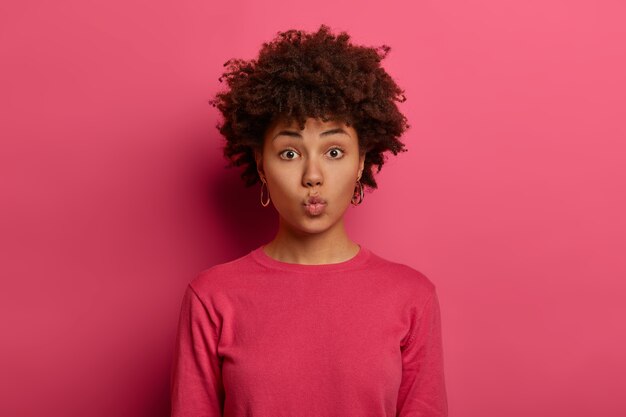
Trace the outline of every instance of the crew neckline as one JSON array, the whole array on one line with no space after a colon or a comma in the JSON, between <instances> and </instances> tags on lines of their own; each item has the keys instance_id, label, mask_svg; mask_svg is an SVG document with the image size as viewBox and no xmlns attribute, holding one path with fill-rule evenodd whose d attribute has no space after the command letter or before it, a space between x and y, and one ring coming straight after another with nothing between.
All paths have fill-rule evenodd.
<instances>
[{"instance_id":1,"label":"crew neckline","mask_svg":"<svg viewBox=\"0 0 626 417\"><path fill-rule=\"evenodd\" d=\"M265 253L263 249L265 245L261 245L249 253L256 262L266 267L273 269L278 269L286 271L295 272L313 273L337 271L354 269L364 264L370 256L370 251L365 247L359 244L359 250L356 255L349 259L338 263L322 264L302 264L285 262L274 259Z\"/></svg>"}]
</instances>

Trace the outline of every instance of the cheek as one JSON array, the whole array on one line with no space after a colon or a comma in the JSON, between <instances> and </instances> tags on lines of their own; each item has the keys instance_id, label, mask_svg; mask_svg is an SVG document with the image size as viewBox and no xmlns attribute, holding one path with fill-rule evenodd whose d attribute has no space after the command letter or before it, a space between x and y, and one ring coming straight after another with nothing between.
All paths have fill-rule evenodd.
<instances>
[{"instance_id":1,"label":"cheek","mask_svg":"<svg viewBox=\"0 0 626 417\"><path fill-rule=\"evenodd\" d=\"M355 191L356 183L352 181L346 181L343 185L342 189L342 193L341 196L349 203L352 198L354 191Z\"/></svg>"},{"instance_id":2,"label":"cheek","mask_svg":"<svg viewBox=\"0 0 626 417\"><path fill-rule=\"evenodd\" d=\"M271 185L269 188L270 193L274 201L279 202L287 202L302 197L295 194L296 191L299 185L296 175L288 175L283 172L275 172L268 171L268 181Z\"/></svg>"},{"instance_id":3,"label":"cheek","mask_svg":"<svg viewBox=\"0 0 626 417\"><path fill-rule=\"evenodd\" d=\"M354 192L356 185L356 177L352 178L354 172L351 170L346 170L332 179L334 185L328 188L332 191L332 195L328 195L334 200L336 207L342 207L349 204Z\"/></svg>"}]
</instances>

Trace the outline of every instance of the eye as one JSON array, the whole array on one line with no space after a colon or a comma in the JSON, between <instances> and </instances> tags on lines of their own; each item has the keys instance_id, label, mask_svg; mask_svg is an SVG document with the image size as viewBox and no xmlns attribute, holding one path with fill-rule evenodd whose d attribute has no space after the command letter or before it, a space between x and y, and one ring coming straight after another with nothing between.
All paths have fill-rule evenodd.
<instances>
[{"instance_id":1,"label":"eye","mask_svg":"<svg viewBox=\"0 0 626 417\"><path fill-rule=\"evenodd\" d=\"M290 149L288 149L283 151L278 155L282 157L284 156L282 155L289 155L285 158L282 159L294 159L295 155L297 155L297 154L294 150Z\"/></svg>"},{"instance_id":2,"label":"eye","mask_svg":"<svg viewBox=\"0 0 626 417\"><path fill-rule=\"evenodd\" d=\"M332 153L332 159L339 159L342 157L343 157L344 150L343 149L338 147L334 147L329 150L329 153ZM340 152L340 156L336 157L334 156L337 155L337 151Z\"/></svg>"}]
</instances>

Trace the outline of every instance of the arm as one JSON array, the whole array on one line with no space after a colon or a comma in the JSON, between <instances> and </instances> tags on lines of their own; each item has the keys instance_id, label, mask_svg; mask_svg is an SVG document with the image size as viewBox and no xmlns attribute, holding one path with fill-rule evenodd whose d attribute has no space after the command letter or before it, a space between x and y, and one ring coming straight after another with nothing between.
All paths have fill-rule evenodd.
<instances>
[{"instance_id":1,"label":"arm","mask_svg":"<svg viewBox=\"0 0 626 417\"><path fill-rule=\"evenodd\" d=\"M441 319L438 298L435 291L431 296L424 306L413 324L408 341L401 347L403 370L397 405L397 417L448 417L447 395L445 385L441 325Z\"/></svg>"},{"instance_id":2,"label":"arm","mask_svg":"<svg viewBox=\"0 0 626 417\"><path fill-rule=\"evenodd\" d=\"M188 286L182 301L170 380L171 417L220 417L223 413L223 406L224 392L221 379L221 365L217 352L217 332L206 308L191 286Z\"/></svg>"}]
</instances>

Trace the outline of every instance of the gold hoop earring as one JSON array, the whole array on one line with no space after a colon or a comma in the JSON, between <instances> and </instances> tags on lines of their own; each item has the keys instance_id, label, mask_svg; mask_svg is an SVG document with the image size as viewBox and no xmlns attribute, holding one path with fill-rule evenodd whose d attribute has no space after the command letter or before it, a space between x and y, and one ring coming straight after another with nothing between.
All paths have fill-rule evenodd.
<instances>
[{"instance_id":1,"label":"gold hoop earring","mask_svg":"<svg viewBox=\"0 0 626 417\"><path fill-rule=\"evenodd\" d=\"M364 198L364 192L362 183L358 180L357 181L357 185L359 189L357 194L356 186L351 200L351 204L355 206L357 206L361 204ZM359 197L358 201L356 203L355 201L355 197Z\"/></svg>"},{"instance_id":2,"label":"gold hoop earring","mask_svg":"<svg viewBox=\"0 0 626 417\"><path fill-rule=\"evenodd\" d=\"M263 207L267 207L269 204L270 200L269 189L267 191L268 195L267 198L267 202L264 203L263 200L263 189L264 185L267 189L266 181L262 180L261 193L261 203Z\"/></svg>"}]
</instances>

